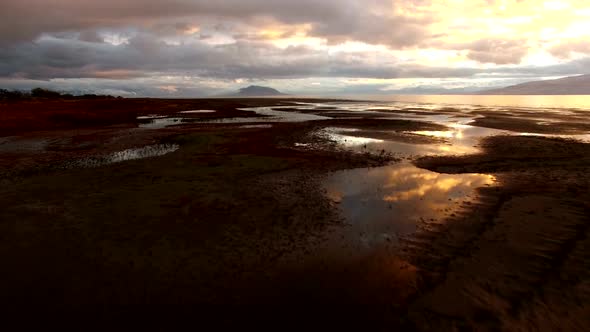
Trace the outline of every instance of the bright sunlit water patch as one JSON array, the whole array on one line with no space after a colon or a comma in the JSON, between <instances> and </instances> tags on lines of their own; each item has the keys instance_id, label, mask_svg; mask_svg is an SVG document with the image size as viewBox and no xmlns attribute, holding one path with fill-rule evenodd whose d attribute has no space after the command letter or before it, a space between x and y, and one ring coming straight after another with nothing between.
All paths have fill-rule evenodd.
<instances>
[{"instance_id":1,"label":"bright sunlit water patch","mask_svg":"<svg viewBox=\"0 0 590 332\"><path fill-rule=\"evenodd\" d=\"M378 144L384 143L384 140L365 137L361 137L349 135L346 135L347 132L353 132L358 131L358 129L344 128L326 128L322 131L326 138L346 148L355 148L360 147L367 148L367 145Z\"/></svg>"},{"instance_id":2,"label":"bright sunlit water patch","mask_svg":"<svg viewBox=\"0 0 590 332\"><path fill-rule=\"evenodd\" d=\"M429 136L427 137L447 138L462 137L462 132L458 131L457 132L451 131L415 131L411 133L413 133L418 135Z\"/></svg>"},{"instance_id":3,"label":"bright sunlit water patch","mask_svg":"<svg viewBox=\"0 0 590 332\"><path fill-rule=\"evenodd\" d=\"M538 95L503 95L499 96L493 95L405 95L377 96L373 95L371 96L359 96L359 98L387 102L392 102L411 103L433 105L460 105L469 107L476 106L496 107L500 106L511 107L552 108L571 108L590 109L590 98L587 96L565 95L552 95L548 96Z\"/></svg>"}]
</instances>

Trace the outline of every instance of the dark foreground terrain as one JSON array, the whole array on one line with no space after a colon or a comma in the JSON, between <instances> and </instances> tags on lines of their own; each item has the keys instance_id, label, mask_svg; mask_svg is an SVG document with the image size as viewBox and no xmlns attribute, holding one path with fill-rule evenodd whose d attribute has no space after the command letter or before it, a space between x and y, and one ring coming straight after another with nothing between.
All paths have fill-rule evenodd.
<instances>
[{"instance_id":1,"label":"dark foreground terrain","mask_svg":"<svg viewBox=\"0 0 590 332\"><path fill-rule=\"evenodd\" d=\"M312 121L248 125L201 120L260 117L240 108L291 105L292 100L116 100L39 100L1 103L0 107L0 259L2 263L1 305L24 317L39 312L54 317L72 314L81 319L116 322L123 320L193 321L202 327L212 322L216 328L253 326L278 329L323 327L431 331L556 330L575 331L590 330L590 158L590 144L559 138L501 135L481 139L479 153L459 156L433 156L412 158L413 165L439 173L482 173L494 175L499 185L478 189L478 201L464 203L457 212L439 221L425 224L393 246L377 247L358 255L327 256L317 248L344 222L336 203L329 198L320 183L326 174L341 169L376 167L400 161L387 151L358 153L343 148L314 132L325 127L357 128L356 135L421 144L437 143L437 138L407 135L405 131L445 131L445 125L421 121L352 116L327 108L310 111L331 118ZM196 121L163 128L139 128L143 116L172 114L194 110L217 110L213 113L193 113ZM483 127L534 132L537 123L483 114L477 121ZM149 158L110 163L103 156L142 146L156 146L172 152ZM565 121L537 129L539 133L585 133L587 123Z\"/></svg>"}]
</instances>

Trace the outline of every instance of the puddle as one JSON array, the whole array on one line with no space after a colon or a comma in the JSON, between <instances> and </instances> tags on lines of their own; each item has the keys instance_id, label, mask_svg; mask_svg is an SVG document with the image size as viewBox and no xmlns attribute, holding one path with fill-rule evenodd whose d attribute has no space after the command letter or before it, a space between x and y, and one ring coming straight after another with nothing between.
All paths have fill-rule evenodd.
<instances>
[{"instance_id":1,"label":"puddle","mask_svg":"<svg viewBox=\"0 0 590 332\"><path fill-rule=\"evenodd\" d=\"M266 128L272 128L272 125L268 124L261 124L259 125L243 125L238 128L242 128L247 129Z\"/></svg>"},{"instance_id":2,"label":"puddle","mask_svg":"<svg viewBox=\"0 0 590 332\"><path fill-rule=\"evenodd\" d=\"M182 123L185 119L186 118L178 117L158 117L156 118L143 119L146 120L151 120L148 122L140 123L138 128L149 129L161 129L172 126L182 124Z\"/></svg>"},{"instance_id":3,"label":"puddle","mask_svg":"<svg viewBox=\"0 0 590 332\"><path fill-rule=\"evenodd\" d=\"M149 115L139 116L138 115L137 120L150 120L166 118L168 116L163 115L151 114L153 115Z\"/></svg>"},{"instance_id":4,"label":"puddle","mask_svg":"<svg viewBox=\"0 0 590 332\"><path fill-rule=\"evenodd\" d=\"M385 152L403 157L410 157L430 155L452 155L471 154L480 151L477 147L480 138L493 135L505 134L506 132L500 130L476 127L459 124L449 125L449 131L413 131L401 132L407 134L425 136L444 139L446 142L441 142L425 144L414 144L410 142L397 141L354 136L349 134L359 129L330 127L319 131L318 134L323 135L330 140L337 143L342 147L357 152L371 152L378 153L384 150Z\"/></svg>"},{"instance_id":5,"label":"puddle","mask_svg":"<svg viewBox=\"0 0 590 332\"><path fill-rule=\"evenodd\" d=\"M293 111L279 111L280 107L259 107L257 108L243 108L238 110L254 112L261 117L255 118L228 118L205 121L212 123L223 123L227 124L236 123L245 123L268 122L302 122L320 120L326 120L332 118L313 114L301 113Z\"/></svg>"},{"instance_id":6,"label":"puddle","mask_svg":"<svg viewBox=\"0 0 590 332\"><path fill-rule=\"evenodd\" d=\"M140 120L139 128L150 129L160 129L181 124L185 122L200 123L238 124L243 123L257 123L280 122L301 122L330 119L332 118L318 115L302 113L291 111L281 111L276 109L282 107L257 107L255 108L243 108L238 110L254 112L261 117L241 117L214 119L199 119L179 116L173 117L153 115L141 116L136 119ZM177 113L180 114L211 113L217 112L213 110L191 110ZM308 106L301 106L301 109L305 109ZM294 108L292 107L283 107L286 108Z\"/></svg>"},{"instance_id":7,"label":"puddle","mask_svg":"<svg viewBox=\"0 0 590 332\"><path fill-rule=\"evenodd\" d=\"M129 149L113 153L105 156L97 157L92 157L79 160L67 165L68 167L87 168L101 167L102 166L128 161L148 158L162 156L179 150L180 146L179 145L162 144L147 146L141 148Z\"/></svg>"},{"instance_id":8,"label":"puddle","mask_svg":"<svg viewBox=\"0 0 590 332\"><path fill-rule=\"evenodd\" d=\"M344 239L348 246L370 249L385 242L396 244L399 237L414 233L421 223L440 223L445 218L458 211L461 203L476 199L476 188L492 185L495 180L493 176L481 174L462 174L456 175L442 174L420 169L406 162L378 168L345 170L333 173L325 180L324 185L330 199L336 202L348 225L334 235Z\"/></svg>"},{"instance_id":9,"label":"puddle","mask_svg":"<svg viewBox=\"0 0 590 332\"><path fill-rule=\"evenodd\" d=\"M368 149L372 150L376 150L378 146L381 146L381 144L385 143L385 140L354 136L345 134L348 133L359 131L358 129L333 127L329 127L322 130L320 134L321 136L323 134L328 139L339 144L341 146L345 148L360 151Z\"/></svg>"},{"instance_id":10,"label":"puddle","mask_svg":"<svg viewBox=\"0 0 590 332\"><path fill-rule=\"evenodd\" d=\"M183 114L195 114L210 113L214 113L217 111L213 110L189 110L187 111L182 111L178 113Z\"/></svg>"}]
</instances>

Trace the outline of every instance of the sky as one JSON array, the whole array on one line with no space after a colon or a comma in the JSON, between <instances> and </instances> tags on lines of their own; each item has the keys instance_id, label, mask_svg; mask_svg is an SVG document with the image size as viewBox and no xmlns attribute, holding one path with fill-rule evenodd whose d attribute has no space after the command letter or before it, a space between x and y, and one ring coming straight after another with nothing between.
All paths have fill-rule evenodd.
<instances>
[{"instance_id":1,"label":"sky","mask_svg":"<svg viewBox=\"0 0 590 332\"><path fill-rule=\"evenodd\" d=\"M126 96L198 97L222 94L252 84L274 87L284 92L301 95L401 94L463 92L503 86L529 81L589 73L590 63L590 0L545 1L541 0L166 0L0 0L0 87L15 89L42 87L74 93L102 93Z\"/></svg>"}]
</instances>

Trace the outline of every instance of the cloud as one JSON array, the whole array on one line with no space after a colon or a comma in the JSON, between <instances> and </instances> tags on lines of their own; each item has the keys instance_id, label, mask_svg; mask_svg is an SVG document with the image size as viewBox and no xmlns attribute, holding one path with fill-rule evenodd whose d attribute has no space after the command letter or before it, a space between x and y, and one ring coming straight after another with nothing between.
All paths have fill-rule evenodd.
<instances>
[{"instance_id":1,"label":"cloud","mask_svg":"<svg viewBox=\"0 0 590 332\"><path fill-rule=\"evenodd\" d=\"M515 64L519 64L527 54L529 49L526 40L516 40L493 38L486 38L467 43L462 43L446 46L449 48L463 51L467 51L467 58L482 63L488 63L500 65Z\"/></svg>"},{"instance_id":2,"label":"cloud","mask_svg":"<svg viewBox=\"0 0 590 332\"><path fill-rule=\"evenodd\" d=\"M11 82L28 79L34 82L74 82L78 79L96 83L103 80L111 85L99 89L121 89L117 82L126 82L145 93L188 93L214 90L238 80L289 80L296 82L309 78L360 78L384 80L461 78L467 81L485 76L511 78L576 74L587 71L581 66L590 54L590 46L586 41L590 8L585 0L569 0L570 6L557 9L546 8L531 0L484 0L462 1L429 0L171 0L1 0L0 5L0 76ZM182 76L201 82L198 89L183 81ZM322 81L321 89L329 86Z\"/></svg>"},{"instance_id":3,"label":"cloud","mask_svg":"<svg viewBox=\"0 0 590 332\"><path fill-rule=\"evenodd\" d=\"M555 56L562 59L568 59L572 57L576 53L586 55L590 55L590 42L586 39L576 39L570 40L563 41L549 49L550 53Z\"/></svg>"},{"instance_id":4,"label":"cloud","mask_svg":"<svg viewBox=\"0 0 590 332\"><path fill-rule=\"evenodd\" d=\"M431 67L418 64L408 64L400 65L396 59L384 53L376 57L374 52L340 52L336 54L303 46L282 48L263 42L235 42L230 44L212 45L199 40L186 44L175 45L166 43L149 34L140 34L119 45L102 42L96 38L89 38L66 39L51 37L44 38L33 43L23 43L0 50L0 76L36 79L69 78L104 78L121 79L145 76L185 75L232 80L257 78L261 79L282 78L322 77L379 78L387 79L405 77L466 77L478 72L476 69Z\"/></svg>"},{"instance_id":5,"label":"cloud","mask_svg":"<svg viewBox=\"0 0 590 332\"><path fill-rule=\"evenodd\" d=\"M402 47L416 44L426 33L424 26L427 20L408 17L393 13L394 5L409 2L378 0L365 1L355 0L296 0L268 0L174 0L170 1L148 0L104 0L100 1L88 0L3 0L0 6L0 40L5 43L12 43L22 41L31 41L45 33L86 30L105 28L139 27L160 30L165 27L187 24L179 20L203 21L212 18L217 18L222 21L239 22L255 26L272 22L286 24L306 24L310 26L309 35L326 38L331 41L358 40L370 43L381 43L397 47Z\"/></svg>"}]
</instances>

